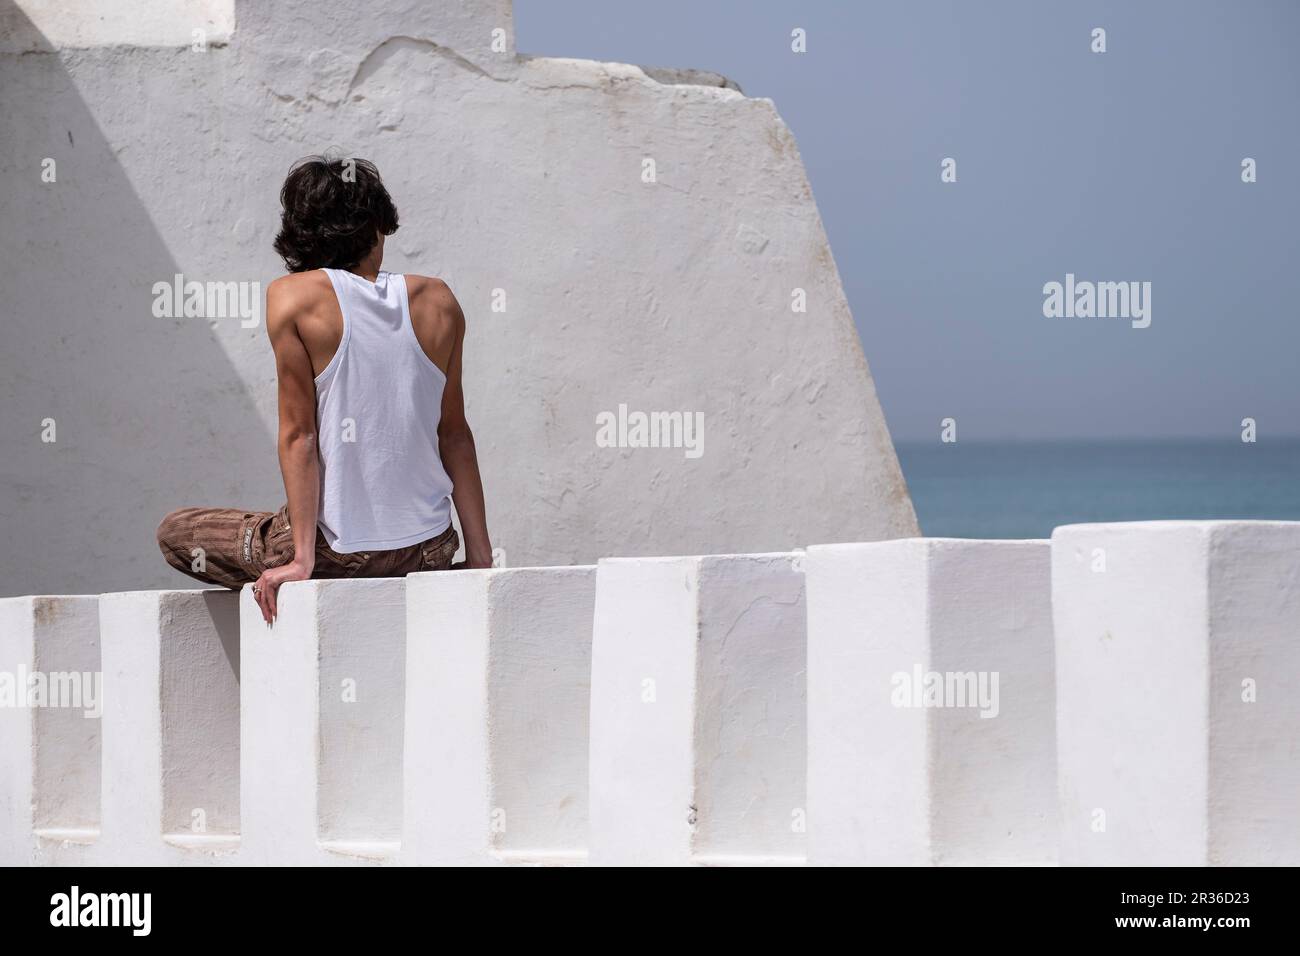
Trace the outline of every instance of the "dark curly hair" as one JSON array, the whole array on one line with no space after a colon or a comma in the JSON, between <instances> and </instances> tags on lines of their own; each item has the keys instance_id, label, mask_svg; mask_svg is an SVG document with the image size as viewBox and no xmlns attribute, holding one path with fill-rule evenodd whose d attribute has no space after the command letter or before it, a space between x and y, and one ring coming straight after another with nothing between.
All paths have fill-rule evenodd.
<instances>
[{"instance_id":1,"label":"dark curly hair","mask_svg":"<svg viewBox=\"0 0 1300 956\"><path fill-rule=\"evenodd\" d=\"M325 267L348 269L358 264L376 244L376 233L390 235L398 229L398 214L375 165L360 158L338 159L322 156L312 156L294 163L279 193L282 206L281 228L274 242L274 249L282 257L289 272L296 273Z\"/></svg>"}]
</instances>

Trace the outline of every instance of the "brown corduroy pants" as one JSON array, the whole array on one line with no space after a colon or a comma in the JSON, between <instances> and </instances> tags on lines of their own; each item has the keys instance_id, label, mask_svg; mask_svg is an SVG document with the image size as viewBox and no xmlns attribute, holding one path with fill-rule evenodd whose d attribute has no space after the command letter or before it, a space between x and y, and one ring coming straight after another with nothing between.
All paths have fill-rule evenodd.
<instances>
[{"instance_id":1,"label":"brown corduroy pants","mask_svg":"<svg viewBox=\"0 0 1300 956\"><path fill-rule=\"evenodd\" d=\"M157 539L163 555L172 567L205 583L237 589L258 579L264 570L290 562L295 554L286 505L276 512L249 512L236 509L204 508L182 508L167 515L158 528ZM360 577L401 577L416 571L447 570L459 546L459 536L451 525L442 534L402 549L341 554L329 548L321 531L317 528L313 579Z\"/></svg>"}]
</instances>

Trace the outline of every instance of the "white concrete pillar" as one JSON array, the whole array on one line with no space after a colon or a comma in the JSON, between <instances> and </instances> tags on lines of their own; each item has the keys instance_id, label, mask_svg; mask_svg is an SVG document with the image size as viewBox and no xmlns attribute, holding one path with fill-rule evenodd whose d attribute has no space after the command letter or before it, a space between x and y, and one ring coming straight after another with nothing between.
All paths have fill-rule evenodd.
<instances>
[{"instance_id":1,"label":"white concrete pillar","mask_svg":"<svg viewBox=\"0 0 1300 956\"><path fill-rule=\"evenodd\" d=\"M0 599L0 865L71 864L83 862L99 830L102 690L97 599L93 596L29 596Z\"/></svg>"},{"instance_id":2,"label":"white concrete pillar","mask_svg":"<svg viewBox=\"0 0 1300 956\"><path fill-rule=\"evenodd\" d=\"M99 614L105 690L103 746L103 827L95 858L101 866L178 863L187 853L195 860L228 857L238 848L240 707L238 594L217 590L115 592L101 596Z\"/></svg>"},{"instance_id":3,"label":"white concrete pillar","mask_svg":"<svg viewBox=\"0 0 1300 956\"><path fill-rule=\"evenodd\" d=\"M354 863L394 859L400 838L405 656L404 582L401 578L294 582L280 588L279 617L273 628L265 625L248 586L241 593L241 862L290 865Z\"/></svg>"},{"instance_id":4,"label":"white concrete pillar","mask_svg":"<svg viewBox=\"0 0 1300 956\"><path fill-rule=\"evenodd\" d=\"M403 864L569 863L584 860L587 840L588 732L595 566L422 573L407 577L406 717L403 831L401 857Z\"/></svg>"},{"instance_id":5,"label":"white concrete pillar","mask_svg":"<svg viewBox=\"0 0 1300 956\"><path fill-rule=\"evenodd\" d=\"M780 863L802 861L805 755L805 621L803 577L792 554L601 560L598 564L591 702L590 860L597 864Z\"/></svg>"},{"instance_id":6,"label":"white concrete pillar","mask_svg":"<svg viewBox=\"0 0 1300 956\"><path fill-rule=\"evenodd\" d=\"M1053 665L1048 541L986 541L943 539L909 539L877 543L809 547L805 563L808 589L808 863L888 865L1052 863L1056 857Z\"/></svg>"},{"instance_id":7,"label":"white concrete pillar","mask_svg":"<svg viewBox=\"0 0 1300 956\"><path fill-rule=\"evenodd\" d=\"M1063 863L1077 865L1300 865L1300 555L1300 522L1173 522L1065 526L1054 532L1052 573L1056 637Z\"/></svg>"}]
</instances>

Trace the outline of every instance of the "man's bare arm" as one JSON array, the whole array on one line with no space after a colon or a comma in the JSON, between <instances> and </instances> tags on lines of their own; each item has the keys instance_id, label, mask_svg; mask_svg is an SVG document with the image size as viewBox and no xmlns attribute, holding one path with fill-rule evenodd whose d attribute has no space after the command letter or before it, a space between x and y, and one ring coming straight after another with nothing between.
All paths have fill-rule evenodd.
<instances>
[{"instance_id":1,"label":"man's bare arm","mask_svg":"<svg viewBox=\"0 0 1300 956\"><path fill-rule=\"evenodd\" d=\"M298 333L296 319L304 308L301 289L281 279L267 287L267 330L276 359L279 412L278 451L288 505L288 513L294 545L294 559L287 564L265 571L258 583L258 602L268 623L276 617L278 586L284 582L309 579L314 568L316 529L320 494L315 385L310 357Z\"/></svg>"},{"instance_id":2,"label":"man's bare arm","mask_svg":"<svg viewBox=\"0 0 1300 956\"><path fill-rule=\"evenodd\" d=\"M470 568L487 568L492 566L492 548L487 527L484 494L473 435L465 415L462 381L462 356L466 325L463 313L451 290L443 285L439 291L439 306L444 309L452 320L455 336L447 371L447 383L444 391L439 429L439 450L443 465L453 483L453 499L460 522L466 550L466 566Z\"/></svg>"}]
</instances>

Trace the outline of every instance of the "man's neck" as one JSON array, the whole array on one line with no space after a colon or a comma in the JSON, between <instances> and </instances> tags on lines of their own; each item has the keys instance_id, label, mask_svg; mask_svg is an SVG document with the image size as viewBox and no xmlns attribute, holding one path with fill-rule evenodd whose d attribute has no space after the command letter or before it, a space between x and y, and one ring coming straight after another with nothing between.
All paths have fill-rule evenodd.
<instances>
[{"instance_id":1,"label":"man's neck","mask_svg":"<svg viewBox=\"0 0 1300 956\"><path fill-rule=\"evenodd\" d=\"M352 268L347 270L371 282L376 282L380 271L381 261L381 257L376 255L372 252L359 262Z\"/></svg>"}]
</instances>

